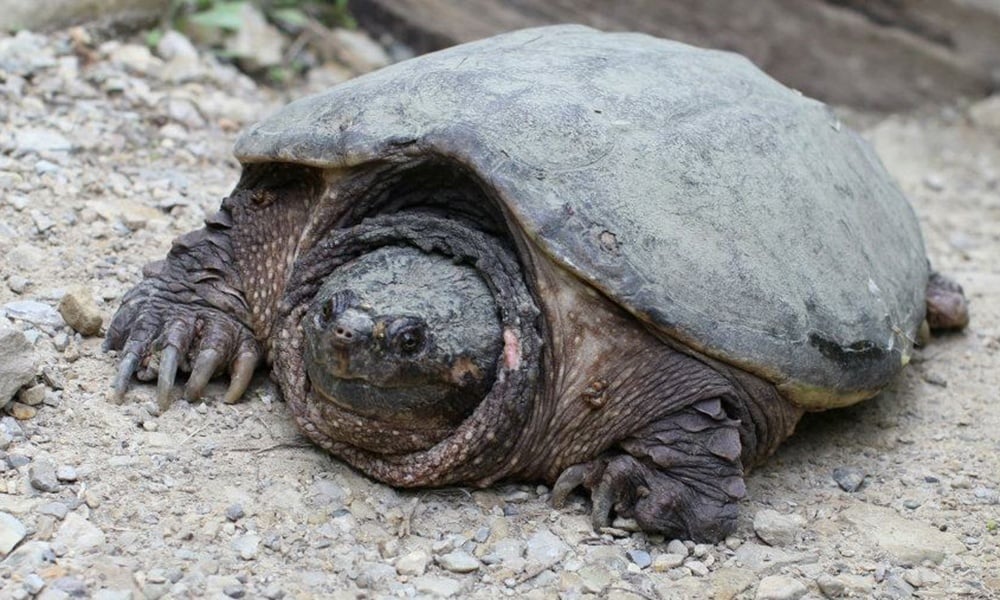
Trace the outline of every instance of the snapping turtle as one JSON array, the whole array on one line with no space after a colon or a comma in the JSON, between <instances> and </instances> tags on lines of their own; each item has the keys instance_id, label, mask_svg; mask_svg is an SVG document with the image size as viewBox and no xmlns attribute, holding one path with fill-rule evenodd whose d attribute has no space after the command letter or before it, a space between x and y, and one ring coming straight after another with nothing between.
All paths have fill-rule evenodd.
<instances>
[{"instance_id":1,"label":"snapping turtle","mask_svg":"<svg viewBox=\"0 0 1000 600\"><path fill-rule=\"evenodd\" d=\"M744 474L791 434L802 413L847 405L877 394L906 363L925 315L932 328L962 328L968 319L961 288L929 270L916 216L869 146L820 103L779 85L742 57L634 34L609 34L574 25L512 32L403 62L295 102L244 132L235 145L244 173L235 189L204 228L177 238L166 260L147 267L144 280L126 296L108 332L107 347L122 351L115 388L121 397L133 373L157 380L162 409L167 407L178 368L190 371L184 396L196 400L211 377L228 371L232 379L225 401L238 400L259 363L269 361L293 415L309 437L354 467L396 486L487 485L500 479L545 481L558 503L579 485L591 490L594 524L606 523L613 509L651 531L700 540L717 540L733 530Z\"/></svg>"}]
</instances>

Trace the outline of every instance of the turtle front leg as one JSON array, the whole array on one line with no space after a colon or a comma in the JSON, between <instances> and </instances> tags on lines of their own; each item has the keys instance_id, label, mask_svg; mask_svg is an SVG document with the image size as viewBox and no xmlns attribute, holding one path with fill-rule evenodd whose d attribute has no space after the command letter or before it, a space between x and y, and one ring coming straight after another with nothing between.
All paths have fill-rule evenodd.
<instances>
[{"instance_id":1,"label":"turtle front leg","mask_svg":"<svg viewBox=\"0 0 1000 600\"><path fill-rule=\"evenodd\" d=\"M177 238L166 259L146 266L143 280L125 296L108 330L104 349L120 351L120 365L113 386L116 401L123 399L133 373L141 380L158 379L157 392L159 410L168 409L177 371L191 371L184 394L188 400L200 399L210 378L227 371L232 379L224 401L233 403L241 397L266 352L270 332L289 271L298 251L314 200L319 197L322 181L315 171L298 167L264 165L247 168L239 185L215 215L206 220L206 227Z\"/></svg>"}]
</instances>

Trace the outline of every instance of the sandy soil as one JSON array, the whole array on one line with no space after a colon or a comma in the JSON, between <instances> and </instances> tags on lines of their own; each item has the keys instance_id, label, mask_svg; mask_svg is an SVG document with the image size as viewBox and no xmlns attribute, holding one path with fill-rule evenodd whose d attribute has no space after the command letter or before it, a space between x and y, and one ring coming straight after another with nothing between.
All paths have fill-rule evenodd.
<instances>
[{"instance_id":1,"label":"sandy soil","mask_svg":"<svg viewBox=\"0 0 1000 600\"><path fill-rule=\"evenodd\" d=\"M583 498L560 512L547 505L547 489L531 485L402 492L371 482L312 446L299 434L273 385L262 375L241 404L224 406L217 383L204 404L178 403L161 417L150 417L153 387L139 384L122 407L107 402L115 360L100 351L101 337L68 336L64 325L0 318L0 323L29 333L40 367L48 366L47 395L32 418L0 427L0 508L25 529L0 520L0 535L19 535L17 547L0 562L0 598L370 597L478 596L657 598L785 598L855 597L990 598L1000 595L1000 261L1000 132L975 124L962 108L894 116L854 115L911 198L921 218L931 260L963 285L972 304L973 323L965 333L935 339L885 394L856 407L808 417L769 464L750 475L738 534L721 545L684 547L620 526L602 533L591 531ZM0 63L0 123L0 307L29 299L54 307L67 288L82 283L95 296L106 324L123 293L141 278L141 265L164 255L172 238L199 225L236 181L239 168L228 151L237 130L283 100L202 55L190 80L170 80L164 62L131 47L88 48L61 34L39 40L28 67ZM832 478L837 467L865 475L860 491L845 493ZM64 476L47 492L38 481L53 466ZM28 136L30 131L56 132L61 139Z\"/></svg>"}]
</instances>

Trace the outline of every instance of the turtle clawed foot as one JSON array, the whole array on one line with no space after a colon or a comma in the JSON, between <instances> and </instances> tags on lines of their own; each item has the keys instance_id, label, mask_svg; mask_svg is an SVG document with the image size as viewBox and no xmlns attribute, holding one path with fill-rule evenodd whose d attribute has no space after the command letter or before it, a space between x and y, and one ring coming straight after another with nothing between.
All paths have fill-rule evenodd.
<instances>
[{"instance_id":1,"label":"turtle clawed foot","mask_svg":"<svg viewBox=\"0 0 1000 600\"><path fill-rule=\"evenodd\" d=\"M228 371L232 380L223 401L230 403L237 401L245 391L260 360L260 347L248 329L236 320L215 309L163 301L141 284L127 296L111 323L105 343L105 350L119 350L121 359L112 386L112 399L119 404L123 401L133 375L142 380L157 379L157 406L160 413L166 411L172 402L177 372L191 372L182 396L191 402L201 398L209 381L215 376Z\"/></svg>"},{"instance_id":2,"label":"turtle clawed foot","mask_svg":"<svg viewBox=\"0 0 1000 600\"><path fill-rule=\"evenodd\" d=\"M592 503L591 520L595 530L610 526L614 515L634 519L644 531L658 533L674 538L716 542L724 538L735 530L738 511L737 503L729 496L704 493L672 477L667 473L628 454L620 454L569 467L562 473L553 487L552 500L556 507L562 506L569 494L576 488L582 486L590 491Z\"/></svg>"},{"instance_id":3,"label":"turtle clawed foot","mask_svg":"<svg viewBox=\"0 0 1000 600\"><path fill-rule=\"evenodd\" d=\"M969 322L969 315L968 302L964 295L962 287L954 281L936 272L932 272L928 281L926 292L926 319L931 331L950 331L963 329Z\"/></svg>"}]
</instances>

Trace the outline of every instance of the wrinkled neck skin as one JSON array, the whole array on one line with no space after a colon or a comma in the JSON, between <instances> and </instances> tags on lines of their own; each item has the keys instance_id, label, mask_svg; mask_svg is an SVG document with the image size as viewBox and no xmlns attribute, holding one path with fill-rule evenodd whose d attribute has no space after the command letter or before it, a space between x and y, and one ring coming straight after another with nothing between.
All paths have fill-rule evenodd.
<instances>
[{"instance_id":1,"label":"wrinkled neck skin","mask_svg":"<svg viewBox=\"0 0 1000 600\"><path fill-rule=\"evenodd\" d=\"M511 457L539 391L541 343L539 311L521 275L520 265L509 247L486 234L455 221L426 214L402 212L368 219L348 229L336 229L297 261L277 325L278 346L274 374L281 385L290 408L304 431L317 443L369 475L398 487L428 486L464 483L484 485L508 474ZM336 270L375 250L390 246L406 246L461 262L477 270L493 295L497 316L496 371L486 395L462 421L401 418L395 412L367 411L350 402L333 397L344 389L309 378L308 356L317 339L307 339L310 318L316 318L316 302L327 297L322 287Z\"/></svg>"}]
</instances>

